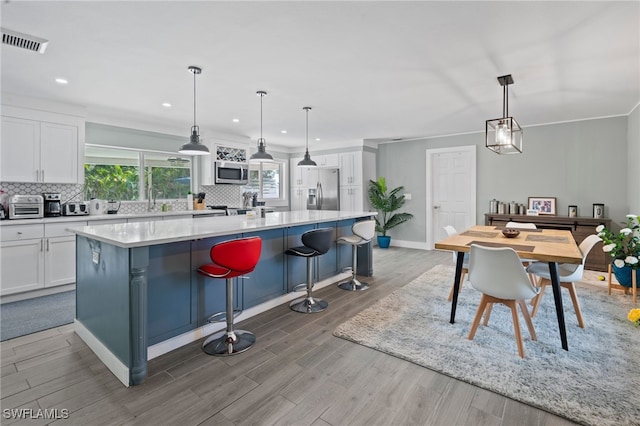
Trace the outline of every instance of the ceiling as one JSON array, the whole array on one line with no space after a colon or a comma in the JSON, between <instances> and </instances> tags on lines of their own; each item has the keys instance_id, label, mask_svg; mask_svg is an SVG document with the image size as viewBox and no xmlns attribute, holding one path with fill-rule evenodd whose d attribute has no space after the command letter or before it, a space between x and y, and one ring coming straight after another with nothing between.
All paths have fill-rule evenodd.
<instances>
[{"instance_id":1,"label":"ceiling","mask_svg":"<svg viewBox=\"0 0 640 426\"><path fill-rule=\"evenodd\" d=\"M197 121L203 137L220 132L257 139L260 135L260 89L269 92L263 100L263 134L268 144L290 149L299 148L305 144L305 106L313 107L309 114L309 143L311 151L351 144L362 144L364 140L385 141L484 131L484 121L502 116L502 90L495 77L511 73L516 83L509 87L509 111L525 129L539 124L627 114L640 102L640 2L582 1L555 2L357 1L218 2L214 1L45 2L12 0L2 2L1 27L50 40L44 55L10 46L2 46L2 92L63 102L86 107L88 121L100 121L102 117L120 117L123 122L139 122L158 129L172 128L187 138L194 119L193 76L186 68L194 64L204 70L197 78ZM64 86L53 81L60 76L70 81ZM162 102L171 102L172 108L162 107Z\"/></svg>"}]
</instances>

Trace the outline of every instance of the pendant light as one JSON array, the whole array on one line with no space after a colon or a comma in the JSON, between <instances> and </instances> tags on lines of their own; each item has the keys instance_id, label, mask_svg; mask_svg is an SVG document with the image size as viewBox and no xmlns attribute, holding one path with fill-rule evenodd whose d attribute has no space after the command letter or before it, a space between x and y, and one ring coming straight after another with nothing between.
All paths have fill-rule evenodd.
<instances>
[{"instance_id":1,"label":"pendant light","mask_svg":"<svg viewBox=\"0 0 640 426\"><path fill-rule=\"evenodd\" d=\"M258 151L250 156L250 161L263 162L272 162L273 158L270 154L266 152L266 140L262 136L262 98L268 94L264 91L259 91L255 93L261 98L260 105L260 137L258 140Z\"/></svg>"},{"instance_id":2,"label":"pendant light","mask_svg":"<svg viewBox=\"0 0 640 426\"><path fill-rule=\"evenodd\" d=\"M513 154L522 153L522 148L523 130L513 117L509 117L508 110L508 85L513 84L514 81L511 75L497 77L498 82L503 88L503 114L501 118L490 120L486 120L486 132L485 137L486 147L491 150L499 154Z\"/></svg>"},{"instance_id":3,"label":"pendant light","mask_svg":"<svg viewBox=\"0 0 640 426\"><path fill-rule=\"evenodd\" d=\"M199 128L196 124L196 75L202 72L201 68L194 66L189 66L188 69L194 76L194 124L191 128L191 133L189 142L181 146L178 152L185 155L206 155L210 154L208 148L204 145L200 143L199 137Z\"/></svg>"},{"instance_id":4,"label":"pendant light","mask_svg":"<svg viewBox=\"0 0 640 426\"><path fill-rule=\"evenodd\" d=\"M308 147L308 113L313 108L309 107L302 107L306 112L306 149L304 157L301 161L298 162L297 167L317 167L317 163L310 158Z\"/></svg>"}]
</instances>

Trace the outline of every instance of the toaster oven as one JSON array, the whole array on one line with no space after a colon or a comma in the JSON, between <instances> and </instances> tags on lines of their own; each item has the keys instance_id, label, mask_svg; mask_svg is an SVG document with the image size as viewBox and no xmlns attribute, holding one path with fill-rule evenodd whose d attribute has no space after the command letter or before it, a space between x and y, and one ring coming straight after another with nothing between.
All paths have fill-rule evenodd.
<instances>
[{"instance_id":1,"label":"toaster oven","mask_svg":"<svg viewBox=\"0 0 640 426\"><path fill-rule=\"evenodd\" d=\"M14 195L9 200L9 219L17 219L40 218L44 218L44 198L40 195Z\"/></svg>"}]
</instances>

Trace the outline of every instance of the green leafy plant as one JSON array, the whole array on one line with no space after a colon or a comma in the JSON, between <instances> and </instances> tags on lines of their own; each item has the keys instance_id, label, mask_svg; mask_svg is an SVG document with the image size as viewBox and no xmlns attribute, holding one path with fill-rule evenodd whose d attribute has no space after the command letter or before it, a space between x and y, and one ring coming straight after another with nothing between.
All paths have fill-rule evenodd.
<instances>
[{"instance_id":1,"label":"green leafy plant","mask_svg":"<svg viewBox=\"0 0 640 426\"><path fill-rule=\"evenodd\" d=\"M388 192L386 181L385 177L379 177L377 181L369 180L368 196L371 203L381 214L375 218L376 224L376 231L386 236L387 231L413 218L413 215L409 213L392 213L398 210L404 205L405 199L405 195L398 195L404 188L402 185Z\"/></svg>"}]
</instances>

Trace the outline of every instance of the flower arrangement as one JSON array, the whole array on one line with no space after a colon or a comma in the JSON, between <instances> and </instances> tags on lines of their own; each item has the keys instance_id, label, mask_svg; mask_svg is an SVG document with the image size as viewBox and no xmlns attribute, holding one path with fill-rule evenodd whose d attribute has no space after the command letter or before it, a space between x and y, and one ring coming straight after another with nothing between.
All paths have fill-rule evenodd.
<instances>
[{"instance_id":1,"label":"flower arrangement","mask_svg":"<svg viewBox=\"0 0 640 426\"><path fill-rule=\"evenodd\" d=\"M632 322L633 322L636 327L640 327L640 308L634 308L636 309L631 309L628 314L628 319Z\"/></svg>"},{"instance_id":2,"label":"flower arrangement","mask_svg":"<svg viewBox=\"0 0 640 426\"><path fill-rule=\"evenodd\" d=\"M597 234L603 241L603 251L609 254L614 260L613 262L616 267L621 268L629 266L635 269L639 268L640 248L640 216L631 214L627 214L627 226L620 230L619 234L615 234L603 225L596 227Z\"/></svg>"}]
</instances>

